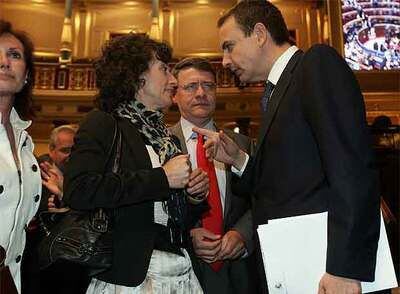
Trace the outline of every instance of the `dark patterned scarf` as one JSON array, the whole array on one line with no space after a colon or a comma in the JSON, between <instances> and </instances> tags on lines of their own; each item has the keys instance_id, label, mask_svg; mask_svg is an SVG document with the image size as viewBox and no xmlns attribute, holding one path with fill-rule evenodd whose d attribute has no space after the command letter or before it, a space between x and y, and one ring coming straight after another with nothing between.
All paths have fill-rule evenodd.
<instances>
[{"instance_id":1,"label":"dark patterned scarf","mask_svg":"<svg viewBox=\"0 0 400 294\"><path fill-rule=\"evenodd\" d=\"M163 120L164 116L162 112L158 111L153 111L146 108L144 104L134 99L130 101L120 103L114 111L115 115L122 118L126 118L138 129L145 144L152 146L159 158L161 165L165 164L170 159L182 153L180 148L174 141L165 125ZM185 193L183 189L171 189L169 200L163 202L164 209L168 215L168 226L171 231L171 242L181 247L185 247L186 222L187 206Z\"/></svg>"},{"instance_id":2,"label":"dark patterned scarf","mask_svg":"<svg viewBox=\"0 0 400 294\"><path fill-rule=\"evenodd\" d=\"M131 101L119 104L119 105L115 110L116 115L123 118L127 118L137 128L146 144L151 145L157 154L158 154L161 165L162 165L175 156L182 153L179 147L176 145L171 136L163 121L164 116L162 112L158 111L154 111L146 109L145 105L136 100L131 100Z\"/></svg>"}]
</instances>

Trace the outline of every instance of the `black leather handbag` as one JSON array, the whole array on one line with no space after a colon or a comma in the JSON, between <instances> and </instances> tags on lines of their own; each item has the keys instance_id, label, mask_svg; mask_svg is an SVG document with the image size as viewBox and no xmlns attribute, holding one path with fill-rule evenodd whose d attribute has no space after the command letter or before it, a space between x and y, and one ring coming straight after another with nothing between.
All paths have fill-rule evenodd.
<instances>
[{"instance_id":1,"label":"black leather handbag","mask_svg":"<svg viewBox=\"0 0 400 294\"><path fill-rule=\"evenodd\" d=\"M112 263L112 210L107 210L99 208L92 211L69 210L63 213L53 213L47 212L41 213L39 217L41 225L45 235L39 246L39 264L41 269L45 268L57 261L66 261L79 264L86 268L90 276L96 275L108 269ZM118 172L120 164L122 136L118 127L117 121L115 123L115 128L113 140L107 161L109 162L113 152L114 146L117 145L114 159L111 170L115 173Z\"/></svg>"}]
</instances>

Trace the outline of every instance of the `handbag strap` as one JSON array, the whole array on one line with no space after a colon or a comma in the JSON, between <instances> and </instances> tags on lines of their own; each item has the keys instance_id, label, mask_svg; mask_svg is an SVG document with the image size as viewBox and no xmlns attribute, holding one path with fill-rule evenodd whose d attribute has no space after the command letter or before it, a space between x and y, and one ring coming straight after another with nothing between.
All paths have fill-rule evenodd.
<instances>
[{"instance_id":1,"label":"handbag strap","mask_svg":"<svg viewBox=\"0 0 400 294\"><path fill-rule=\"evenodd\" d=\"M117 173L119 169L120 165L121 156L122 150L122 135L116 118L112 115L109 116L111 116L113 120L115 125L113 134L113 138L112 143L107 155L106 168L106 170L109 165L108 164L112 157L115 144L116 146L116 150L114 159L113 164L111 170L112 172Z\"/></svg>"},{"instance_id":2,"label":"handbag strap","mask_svg":"<svg viewBox=\"0 0 400 294\"><path fill-rule=\"evenodd\" d=\"M116 145L116 149L113 164L110 170L114 173L116 173L120 170L120 165L122 149L122 134L120 129L118 123L117 119L111 115L115 123L115 125L112 144L107 156L106 169L111 158L113 153L114 146ZM106 232L109 228L109 223L108 218L114 218L116 214L115 207L114 209L96 208L92 213L91 220L94 228L95 228L100 232Z\"/></svg>"},{"instance_id":3,"label":"handbag strap","mask_svg":"<svg viewBox=\"0 0 400 294\"><path fill-rule=\"evenodd\" d=\"M116 151L112 168L112 172L116 173L119 171L121 159L122 147L122 136L120 128L119 128L117 120L115 120L115 132L117 133L116 136L117 137L116 140L117 142ZM112 149L111 150L112 152Z\"/></svg>"}]
</instances>

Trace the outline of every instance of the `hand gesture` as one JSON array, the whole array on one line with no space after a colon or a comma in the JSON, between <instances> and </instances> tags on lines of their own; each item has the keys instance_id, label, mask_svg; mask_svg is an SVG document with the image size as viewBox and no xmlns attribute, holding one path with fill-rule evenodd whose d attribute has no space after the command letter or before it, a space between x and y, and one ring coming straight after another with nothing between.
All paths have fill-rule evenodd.
<instances>
[{"instance_id":1,"label":"hand gesture","mask_svg":"<svg viewBox=\"0 0 400 294\"><path fill-rule=\"evenodd\" d=\"M50 196L48 199L48 211L51 212L56 213L60 213L65 212L69 210L69 208L67 207L58 208L58 205L55 203L61 200L59 198L57 201L57 196L53 194L54 195L50 195Z\"/></svg>"},{"instance_id":2,"label":"hand gesture","mask_svg":"<svg viewBox=\"0 0 400 294\"><path fill-rule=\"evenodd\" d=\"M218 255L218 259L222 260L227 259L234 259L238 258L244 254L245 252L245 243L240 233L234 230L229 230L231 231L226 232L222 239L221 244L221 249Z\"/></svg>"},{"instance_id":3,"label":"hand gesture","mask_svg":"<svg viewBox=\"0 0 400 294\"><path fill-rule=\"evenodd\" d=\"M184 188L189 182L189 180L191 169L189 158L189 155L178 155L165 163L162 167L167 177L170 188Z\"/></svg>"},{"instance_id":4,"label":"hand gesture","mask_svg":"<svg viewBox=\"0 0 400 294\"><path fill-rule=\"evenodd\" d=\"M221 246L221 236L213 233L203 228L196 228L189 231L192 238L192 241L195 254L201 259L207 263L211 263L217 260L218 254L220 250Z\"/></svg>"},{"instance_id":5,"label":"hand gesture","mask_svg":"<svg viewBox=\"0 0 400 294\"><path fill-rule=\"evenodd\" d=\"M189 179L189 182L186 188L186 191L190 196L191 197L200 201L204 200L208 194L209 188L209 179L207 173L202 170L203 169L197 168L191 172Z\"/></svg>"},{"instance_id":6,"label":"hand gesture","mask_svg":"<svg viewBox=\"0 0 400 294\"><path fill-rule=\"evenodd\" d=\"M59 168L54 164L50 164L50 163L46 161L41 163L40 164L42 180L42 184L52 193L62 198L63 180L63 174Z\"/></svg>"},{"instance_id":7,"label":"hand gesture","mask_svg":"<svg viewBox=\"0 0 400 294\"><path fill-rule=\"evenodd\" d=\"M207 137L206 141L204 144L204 148L206 151L206 156L210 161L214 159L229 165L231 165L240 170L245 161L246 157L245 152L241 150L237 144L228 136L222 131L216 132L196 127L193 127L193 131Z\"/></svg>"}]
</instances>

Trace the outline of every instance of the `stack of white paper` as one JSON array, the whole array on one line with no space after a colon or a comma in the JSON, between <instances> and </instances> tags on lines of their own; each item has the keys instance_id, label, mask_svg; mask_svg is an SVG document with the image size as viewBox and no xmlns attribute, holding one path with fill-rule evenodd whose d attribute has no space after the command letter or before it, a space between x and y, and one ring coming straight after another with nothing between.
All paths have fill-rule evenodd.
<instances>
[{"instance_id":1,"label":"stack of white paper","mask_svg":"<svg viewBox=\"0 0 400 294\"><path fill-rule=\"evenodd\" d=\"M291 294L307 294L318 293L318 285L321 278L325 272L326 264L327 234L327 212L322 213L271 220L265 225L260 225L257 230L259 237L266 275L268 283L269 293L274 294L284 293ZM377 262L374 282L362 282L362 292L366 293L379 290L397 287L397 283L387 238L385 227L383 223L383 219L381 216L381 225L380 236L378 245Z\"/></svg>"}]
</instances>

